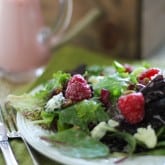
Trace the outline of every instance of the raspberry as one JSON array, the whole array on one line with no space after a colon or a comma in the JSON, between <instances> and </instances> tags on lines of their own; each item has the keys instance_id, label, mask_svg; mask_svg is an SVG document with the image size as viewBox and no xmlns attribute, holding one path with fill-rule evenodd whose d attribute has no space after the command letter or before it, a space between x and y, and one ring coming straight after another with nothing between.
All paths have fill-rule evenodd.
<instances>
[{"instance_id":1,"label":"raspberry","mask_svg":"<svg viewBox=\"0 0 165 165\"><path fill-rule=\"evenodd\" d=\"M120 98L118 100L118 106L119 110L127 122L131 124L135 124L141 122L143 120L144 116L144 98L142 93L138 92L139 93L133 93L126 95L120 96Z\"/></svg>"},{"instance_id":2,"label":"raspberry","mask_svg":"<svg viewBox=\"0 0 165 165\"><path fill-rule=\"evenodd\" d=\"M152 68L148 69L142 72L138 77L138 82L144 84L145 86L146 82L147 84L150 79L151 81L151 78L159 73L160 73L160 69L155 68Z\"/></svg>"},{"instance_id":3,"label":"raspberry","mask_svg":"<svg viewBox=\"0 0 165 165\"><path fill-rule=\"evenodd\" d=\"M73 101L80 101L84 99L90 99L88 98L92 97L92 92L90 87L87 82L84 78L84 77L79 74L77 74L73 76L69 81L65 92L65 96L67 99L71 99Z\"/></svg>"}]
</instances>

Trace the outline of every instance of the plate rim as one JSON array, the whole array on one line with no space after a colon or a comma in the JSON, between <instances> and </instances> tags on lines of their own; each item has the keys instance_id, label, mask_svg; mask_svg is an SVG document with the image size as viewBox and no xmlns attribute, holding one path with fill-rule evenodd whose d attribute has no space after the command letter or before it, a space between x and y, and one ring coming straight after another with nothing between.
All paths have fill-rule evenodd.
<instances>
[{"instance_id":1,"label":"plate rim","mask_svg":"<svg viewBox=\"0 0 165 165\"><path fill-rule=\"evenodd\" d=\"M105 163L105 165L114 165L116 160L118 160L121 158L110 158L110 157L102 159L99 158L95 159L89 159L77 158L71 157L64 155L58 151L58 148L52 146L47 142L40 139L38 143L37 139L38 137L39 136L35 137L34 132L32 134L28 134L28 131L34 129L34 128L38 128L39 129L35 131L41 131L41 133L45 134L47 131L43 129L37 125L32 124L32 122L24 117L21 113L22 112L17 112L17 116L16 117L18 129L30 146L32 147L41 154L52 160L56 162L63 163L68 165L72 165L78 162L79 165L98 165L104 161ZM164 165L165 163L165 156L153 156L147 155L149 156L143 156L137 157L135 156L128 159L121 164L125 165L123 164L128 165L136 165L136 159L140 159L139 158L146 161L147 158L152 159L155 161L157 160L154 158L158 158L158 159L155 163L152 161L154 164L152 165L161 165L160 163L162 160L162 165ZM150 161L149 159L148 164L146 164L148 162L142 163L141 161L141 165L147 165L151 165L151 159ZM47 152L45 153L43 149L44 148L44 150L47 145ZM43 144L44 146L43 148L41 147ZM158 162L158 161L160 158L160 162ZM53 154L50 152L53 151ZM24 136L27 135L29 136Z\"/></svg>"}]
</instances>

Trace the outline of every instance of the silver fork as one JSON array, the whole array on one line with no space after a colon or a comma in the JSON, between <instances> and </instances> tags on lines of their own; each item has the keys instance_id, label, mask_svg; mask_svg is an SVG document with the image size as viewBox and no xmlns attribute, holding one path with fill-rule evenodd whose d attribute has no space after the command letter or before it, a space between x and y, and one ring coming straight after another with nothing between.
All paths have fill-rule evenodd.
<instances>
[{"instance_id":1,"label":"silver fork","mask_svg":"<svg viewBox=\"0 0 165 165\"><path fill-rule=\"evenodd\" d=\"M3 109L1 106L0 108L0 112L5 124L6 124L7 132L7 136L10 138L18 138L22 139L32 160L34 165L38 165L38 163L36 159L32 153L31 149L30 149L28 144L27 143L25 139L21 134L17 128L16 121L16 113L11 107L8 111L8 109Z\"/></svg>"},{"instance_id":2,"label":"silver fork","mask_svg":"<svg viewBox=\"0 0 165 165\"><path fill-rule=\"evenodd\" d=\"M4 157L4 159L6 163L6 165L18 165L17 161L13 153L9 143L8 140L6 129L5 125L3 124L5 123L0 122L0 147L2 151L2 153Z\"/></svg>"}]
</instances>

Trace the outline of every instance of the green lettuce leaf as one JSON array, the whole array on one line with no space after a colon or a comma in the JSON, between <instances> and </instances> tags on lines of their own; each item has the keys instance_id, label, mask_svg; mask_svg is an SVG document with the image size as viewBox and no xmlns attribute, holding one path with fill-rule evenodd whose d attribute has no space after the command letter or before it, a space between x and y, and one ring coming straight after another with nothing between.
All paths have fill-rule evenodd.
<instances>
[{"instance_id":1,"label":"green lettuce leaf","mask_svg":"<svg viewBox=\"0 0 165 165\"><path fill-rule=\"evenodd\" d=\"M56 113L51 112L41 111L40 116L41 117L37 120L33 121L34 124L40 124L46 128L46 127L49 128L50 128L51 125L54 119L57 115Z\"/></svg>"},{"instance_id":2,"label":"green lettuce leaf","mask_svg":"<svg viewBox=\"0 0 165 165\"><path fill-rule=\"evenodd\" d=\"M23 95L18 96L14 95L8 95L7 99L6 97L5 105L7 109L12 108L18 111L24 112L29 111L42 111L45 103L45 101L34 96L29 94L25 94Z\"/></svg>"},{"instance_id":3,"label":"green lettuce leaf","mask_svg":"<svg viewBox=\"0 0 165 165\"><path fill-rule=\"evenodd\" d=\"M9 112L12 108L13 109L18 112L20 112L28 119L32 120L32 121L36 120L40 120L41 118L41 113L44 109L45 101L36 97L33 95L27 94L22 95L18 96L14 95L9 95L6 99L5 103L5 107Z\"/></svg>"},{"instance_id":4,"label":"green lettuce leaf","mask_svg":"<svg viewBox=\"0 0 165 165\"><path fill-rule=\"evenodd\" d=\"M73 129L68 129L64 131L59 132L49 136L43 137L41 138L44 139L50 142L57 147L60 151L61 152L66 155L79 158L93 158L104 157L108 156L109 152L109 148L105 145L89 136L86 132L79 130L81 129L71 128Z\"/></svg>"},{"instance_id":5,"label":"green lettuce leaf","mask_svg":"<svg viewBox=\"0 0 165 165\"><path fill-rule=\"evenodd\" d=\"M62 126L63 125L67 124L69 125L78 126L82 129L84 130L88 130L88 124L92 123L96 123L101 121L105 121L109 118L107 114L104 110L104 109L101 105L101 104L93 100L84 100L70 107L64 109L64 110L56 112L59 113L59 120L60 126L59 130Z\"/></svg>"},{"instance_id":6,"label":"green lettuce leaf","mask_svg":"<svg viewBox=\"0 0 165 165\"><path fill-rule=\"evenodd\" d=\"M102 66L97 65L93 65L88 67L87 68L87 75L89 76L94 75L98 76L99 75L104 71L104 67Z\"/></svg>"},{"instance_id":7,"label":"green lettuce leaf","mask_svg":"<svg viewBox=\"0 0 165 165\"><path fill-rule=\"evenodd\" d=\"M96 83L93 84L93 87L95 95L99 96L102 89L106 89L110 92L112 99L117 98L127 89L128 85L128 78L122 78L117 74L112 74L114 75L107 76L102 79Z\"/></svg>"},{"instance_id":8,"label":"green lettuce leaf","mask_svg":"<svg viewBox=\"0 0 165 165\"><path fill-rule=\"evenodd\" d=\"M125 72L126 69L125 68L123 65L116 61L114 61L113 64L117 72L122 73L120 72Z\"/></svg>"},{"instance_id":9,"label":"green lettuce leaf","mask_svg":"<svg viewBox=\"0 0 165 165\"><path fill-rule=\"evenodd\" d=\"M35 96L41 99L47 100L53 90L59 89L63 90L62 89L66 82L70 79L71 75L69 73L61 72L63 71L59 71L53 74L53 78L45 83L46 84L42 84L42 86L41 90L40 90L35 93Z\"/></svg>"}]
</instances>

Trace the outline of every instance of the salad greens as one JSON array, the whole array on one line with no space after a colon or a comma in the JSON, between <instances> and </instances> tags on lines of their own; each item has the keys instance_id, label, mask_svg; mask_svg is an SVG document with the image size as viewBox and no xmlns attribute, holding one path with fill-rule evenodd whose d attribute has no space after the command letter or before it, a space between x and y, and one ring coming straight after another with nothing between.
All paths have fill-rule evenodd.
<instances>
[{"instance_id":1,"label":"salad greens","mask_svg":"<svg viewBox=\"0 0 165 165\"><path fill-rule=\"evenodd\" d=\"M95 101L91 100L83 100L83 101L79 103L67 108L63 110L58 112L59 116L59 117L58 121L62 124L76 126L80 127L80 129L87 131L89 131L88 125L91 123L93 124L97 124L99 122L108 120L108 116L101 105Z\"/></svg>"},{"instance_id":2,"label":"salad greens","mask_svg":"<svg viewBox=\"0 0 165 165\"><path fill-rule=\"evenodd\" d=\"M35 96L42 100L46 101L49 98L53 91L55 92L54 89L57 91L63 88L63 85L68 81L71 76L70 74L62 72L63 71L59 71L55 73L54 73L51 80L50 80L44 84L43 85L41 90L40 88L39 92L37 92L36 91Z\"/></svg>"},{"instance_id":3,"label":"salad greens","mask_svg":"<svg viewBox=\"0 0 165 165\"><path fill-rule=\"evenodd\" d=\"M93 84L94 94L98 96L99 96L102 89L104 88L111 92L111 96L114 98L116 98L117 96L117 98L127 89L128 85L128 79L126 78L122 78L118 76L120 75L109 75L111 76L104 77L97 82Z\"/></svg>"},{"instance_id":4,"label":"salad greens","mask_svg":"<svg viewBox=\"0 0 165 165\"><path fill-rule=\"evenodd\" d=\"M70 128L65 131L62 131L56 134L51 135L49 138L44 137L42 138L52 143L56 146L57 146L60 151L66 155L75 157L83 157L87 158L100 157L104 157L109 155L109 151L108 147L90 136L83 131L79 130L81 129L74 128Z\"/></svg>"},{"instance_id":5,"label":"salad greens","mask_svg":"<svg viewBox=\"0 0 165 165\"><path fill-rule=\"evenodd\" d=\"M129 66L131 69L116 61L115 60L111 67L107 66L95 66L87 67L86 70L82 76L85 78L92 92L92 96L89 98L83 99L79 101L74 101L65 97L65 94L68 83L73 75L62 71L53 74L52 79L41 85L31 92L20 96L8 95L5 105L8 110L11 108L21 112L27 119L40 126L51 131L50 135L46 135L41 139L45 140L58 147L61 152L67 155L75 157L92 158L106 157L115 155L118 153L129 156L133 154L142 155L165 155L165 112L162 110L155 115L153 115L155 107L160 106L157 101L165 97L165 83L161 95L159 94L158 95L159 85L165 82L164 78L160 80L160 77L153 76L149 81L148 84L139 84L138 77L142 72L149 68L149 65L141 66ZM146 111L144 120L142 122L135 124L131 124L126 121L121 113L120 113L117 102L120 96L124 95L133 92L142 92L146 101L145 106ZM149 87L151 83L156 84L154 88ZM161 101L161 105L165 110L165 103ZM149 139L149 143L145 142Z\"/></svg>"}]
</instances>

